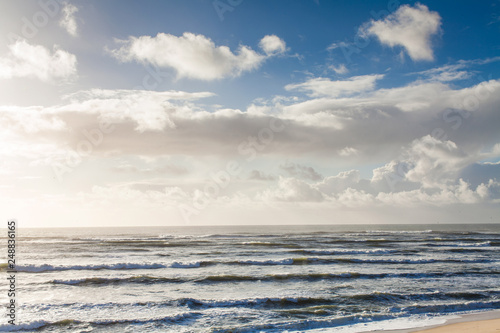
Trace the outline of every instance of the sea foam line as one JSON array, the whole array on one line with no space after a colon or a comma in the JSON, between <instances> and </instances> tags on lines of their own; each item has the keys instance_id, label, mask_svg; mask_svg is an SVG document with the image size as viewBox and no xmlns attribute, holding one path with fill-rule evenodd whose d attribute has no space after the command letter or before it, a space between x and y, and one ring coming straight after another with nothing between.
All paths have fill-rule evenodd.
<instances>
[{"instance_id":1,"label":"sea foam line","mask_svg":"<svg viewBox=\"0 0 500 333\"><path fill-rule=\"evenodd\" d=\"M246 266L247 265L263 266L280 265L325 265L366 264L403 264L407 265L420 264L445 263L484 263L495 262L496 260L483 258L473 259L443 258L423 258L419 259L403 258L384 259L366 258L350 258L296 257L286 258L262 260L222 260L218 259L205 261L177 262L165 263L127 263L105 264L55 266L46 264L40 265L20 265L16 267L19 272L38 273L56 271L81 270L138 270L161 269L169 268L176 269L191 269L216 265ZM307 253L311 252L317 255L330 255L336 251L307 251Z\"/></svg>"},{"instance_id":2,"label":"sea foam line","mask_svg":"<svg viewBox=\"0 0 500 333\"><path fill-rule=\"evenodd\" d=\"M444 272L416 273L362 273L354 272L332 273L307 273L303 274L299 273L256 275L233 275L229 274L187 277L160 277L144 275L133 276L117 278L104 278L96 277L68 280L52 280L48 283L57 284L62 284L79 286L92 285L104 285L133 283L140 284L163 283L217 283L240 282L270 282L289 281L293 280L302 281L339 280L362 279L383 279L390 278L421 279L450 277L471 276L486 275L495 276L500 275L499 271L484 272L474 270L470 271Z\"/></svg>"},{"instance_id":3,"label":"sea foam line","mask_svg":"<svg viewBox=\"0 0 500 333\"><path fill-rule=\"evenodd\" d=\"M17 271L22 272L37 273L42 272L76 270L124 270L147 269L177 268L196 268L201 266L203 262L174 262L169 264L155 263L140 264L138 263L123 263L109 264L87 265L56 266L47 264L41 265L21 265L17 266Z\"/></svg>"},{"instance_id":4,"label":"sea foam line","mask_svg":"<svg viewBox=\"0 0 500 333\"><path fill-rule=\"evenodd\" d=\"M71 319L67 319L56 321L51 321L39 320L32 322L13 325L8 324L6 325L0 325L0 332L26 331L39 330L44 328L57 327L64 327L74 325L85 324L95 326L109 326L119 324L144 324L156 322L175 323L198 316L197 314L189 312L170 315L172 316L154 318L142 319L124 319L112 320L114 319L104 320L86 321Z\"/></svg>"}]
</instances>

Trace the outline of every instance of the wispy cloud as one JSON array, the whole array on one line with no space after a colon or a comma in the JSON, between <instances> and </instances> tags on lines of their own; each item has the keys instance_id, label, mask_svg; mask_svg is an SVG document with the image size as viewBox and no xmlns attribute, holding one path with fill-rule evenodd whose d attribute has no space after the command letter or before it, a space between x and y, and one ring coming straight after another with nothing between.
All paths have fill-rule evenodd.
<instances>
[{"instance_id":1,"label":"wispy cloud","mask_svg":"<svg viewBox=\"0 0 500 333\"><path fill-rule=\"evenodd\" d=\"M64 1L62 11L62 16L59 22L59 25L66 30L69 34L73 36L77 36L78 34L78 26L76 21L75 14L76 13L78 12L78 8L72 4Z\"/></svg>"},{"instance_id":2,"label":"wispy cloud","mask_svg":"<svg viewBox=\"0 0 500 333\"><path fill-rule=\"evenodd\" d=\"M469 68L480 65L485 65L494 62L500 61L500 57L493 57L491 58L484 59L464 60L460 60L455 63L442 66L423 71L418 72L414 73L409 73L409 75L419 75L423 76L426 80L433 81L447 82L466 79L470 78L472 74Z\"/></svg>"},{"instance_id":3,"label":"wispy cloud","mask_svg":"<svg viewBox=\"0 0 500 333\"><path fill-rule=\"evenodd\" d=\"M383 78L385 75L378 74L374 75L365 75L352 77L346 80L341 80L333 81L327 78L314 78L302 83L296 84L290 84L284 87L287 90L296 90L308 92L308 95L312 97L327 96L331 97L348 96L357 93L369 91L374 89L376 81Z\"/></svg>"},{"instance_id":4,"label":"wispy cloud","mask_svg":"<svg viewBox=\"0 0 500 333\"><path fill-rule=\"evenodd\" d=\"M337 66L331 65L328 68L332 70L336 73L340 75L347 74L349 71L345 65L343 64L341 64Z\"/></svg>"}]
</instances>

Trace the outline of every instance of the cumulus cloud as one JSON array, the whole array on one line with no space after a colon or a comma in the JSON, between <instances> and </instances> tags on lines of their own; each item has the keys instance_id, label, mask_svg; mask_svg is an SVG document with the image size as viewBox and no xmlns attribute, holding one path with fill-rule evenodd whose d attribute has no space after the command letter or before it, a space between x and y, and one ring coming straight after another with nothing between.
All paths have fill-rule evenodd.
<instances>
[{"instance_id":1,"label":"cumulus cloud","mask_svg":"<svg viewBox=\"0 0 500 333\"><path fill-rule=\"evenodd\" d=\"M92 90L79 92L65 97L71 102L64 109L82 113L92 113L96 114L101 118L111 123L117 124L126 122L131 120L136 124L135 130L140 132L149 131L160 131L166 128L175 128L176 126L171 118L172 113L180 112L189 108L189 101L212 96L214 95L208 92L190 93L178 91L170 91L158 92L142 90L114 90L92 89Z\"/></svg>"},{"instance_id":2,"label":"cumulus cloud","mask_svg":"<svg viewBox=\"0 0 500 333\"><path fill-rule=\"evenodd\" d=\"M475 204L483 202L497 202L500 198L498 190L500 183L496 182L492 180L486 184L482 184L474 189L466 182L459 178L457 183L446 188L432 191L427 191L422 188L410 191L394 192L382 192L375 196L377 201L383 204L390 205L420 206L425 205L440 206L458 204Z\"/></svg>"},{"instance_id":3,"label":"cumulus cloud","mask_svg":"<svg viewBox=\"0 0 500 333\"><path fill-rule=\"evenodd\" d=\"M285 178L281 177L279 181L277 188L273 189L269 189L260 194L259 198L265 201L271 201L300 202L318 202L323 201L324 198L322 193L313 187L309 184L303 181L299 180L295 178Z\"/></svg>"},{"instance_id":4,"label":"cumulus cloud","mask_svg":"<svg viewBox=\"0 0 500 333\"><path fill-rule=\"evenodd\" d=\"M468 154L461 150L454 142L447 140L440 140L428 135L414 141L403 150L403 158L394 160L379 168L374 168L372 179L364 179L358 170L353 170L342 172L335 176L328 176L321 180L311 183L306 183L300 179L301 175L296 174L289 178L281 178L276 188L263 191L259 197L263 200L293 202L326 202L345 207L388 207L394 205L412 207L453 205L458 204L482 204L500 202L500 173L499 163L477 163L485 154Z\"/></svg>"},{"instance_id":5,"label":"cumulus cloud","mask_svg":"<svg viewBox=\"0 0 500 333\"><path fill-rule=\"evenodd\" d=\"M186 32L180 37L159 32L155 37L148 36L132 37L125 41L120 41L124 44L120 48L110 51L116 58L122 61L137 61L143 63L149 63L159 67L175 69L178 78L188 78L208 81L230 77L235 77L259 67L267 57L284 52L286 48L285 42L275 35L265 36L259 44L266 54L261 54L242 44L234 53L228 46L218 46L209 38L203 35Z\"/></svg>"},{"instance_id":6,"label":"cumulus cloud","mask_svg":"<svg viewBox=\"0 0 500 333\"><path fill-rule=\"evenodd\" d=\"M298 178L315 181L322 179L323 179L323 176L322 176L313 168L309 166L306 166L294 163L287 163L283 165L280 165L280 169L284 170L289 176L292 176Z\"/></svg>"},{"instance_id":7,"label":"cumulus cloud","mask_svg":"<svg viewBox=\"0 0 500 333\"><path fill-rule=\"evenodd\" d=\"M18 77L36 78L42 81L49 82L59 79L67 79L76 75L76 67L77 61L76 56L55 46L53 52L41 45L33 45L24 40L19 40L8 46L9 52L6 56L0 57L0 78L7 79Z\"/></svg>"},{"instance_id":8,"label":"cumulus cloud","mask_svg":"<svg viewBox=\"0 0 500 333\"><path fill-rule=\"evenodd\" d=\"M290 84L285 86L285 90L295 90L307 92L308 96L315 97L327 96L332 97L347 96L359 93L374 90L376 80L383 79L384 75L378 74L376 75L365 75L352 77L346 80L341 80L333 81L327 78L314 78L302 83L296 84Z\"/></svg>"},{"instance_id":9,"label":"cumulus cloud","mask_svg":"<svg viewBox=\"0 0 500 333\"><path fill-rule=\"evenodd\" d=\"M78 32L78 28L74 13L78 12L78 8L72 4L65 2L64 1L62 11L62 16L59 22L59 25L66 30L69 34L73 36L77 36Z\"/></svg>"},{"instance_id":10,"label":"cumulus cloud","mask_svg":"<svg viewBox=\"0 0 500 333\"><path fill-rule=\"evenodd\" d=\"M358 150L352 147L346 147L338 151L338 154L341 156L345 156L345 157L353 155L356 155L358 152Z\"/></svg>"},{"instance_id":11,"label":"cumulus cloud","mask_svg":"<svg viewBox=\"0 0 500 333\"><path fill-rule=\"evenodd\" d=\"M403 160L392 160L384 165L373 170L373 174L369 185L374 193L383 192L399 192L410 191L418 189L422 186L419 182L415 183L407 179L406 175L413 166L409 161Z\"/></svg>"},{"instance_id":12,"label":"cumulus cloud","mask_svg":"<svg viewBox=\"0 0 500 333\"><path fill-rule=\"evenodd\" d=\"M399 9L382 20L372 20L360 29L360 33L366 35L373 35L377 37L382 44L392 47L397 46L402 46L411 58L416 61L425 60L429 61L434 59L434 56L431 44L431 38L439 31L441 24L441 16L436 12L430 11L427 6L418 3L413 7L406 5L402 5Z\"/></svg>"},{"instance_id":13,"label":"cumulus cloud","mask_svg":"<svg viewBox=\"0 0 500 333\"><path fill-rule=\"evenodd\" d=\"M272 175L266 174L266 173L260 170L255 170L255 169L250 172L248 179L252 180L265 181L271 181L276 179L277 178Z\"/></svg>"},{"instance_id":14,"label":"cumulus cloud","mask_svg":"<svg viewBox=\"0 0 500 333\"><path fill-rule=\"evenodd\" d=\"M264 52L268 55L273 55L283 53L286 51L286 43L276 35L265 35L267 36L263 37L259 43L259 45Z\"/></svg>"},{"instance_id":15,"label":"cumulus cloud","mask_svg":"<svg viewBox=\"0 0 500 333\"><path fill-rule=\"evenodd\" d=\"M477 185L472 184L460 178L451 179L447 182L443 182L432 187L426 179L419 181L412 182L405 179L405 174L400 178L400 182L406 182L406 187L397 189L388 190L381 186L382 181L389 184L395 179L385 177L394 171L394 163L389 163L387 166L374 170L374 176L371 180L362 178L358 170L342 172L335 176L331 176L315 183L308 183L296 178L281 178L276 187L264 190L256 198L268 202L289 202L300 203L321 202L331 205L369 209L376 207L389 207L400 206L407 207L442 206L458 204L475 204L500 202L500 182L495 179L490 179ZM436 172L433 168L430 172Z\"/></svg>"},{"instance_id":16,"label":"cumulus cloud","mask_svg":"<svg viewBox=\"0 0 500 333\"><path fill-rule=\"evenodd\" d=\"M408 191L420 189L437 191L441 191L450 187L457 183L458 179L462 179L464 175L468 175L467 179L471 178L477 181L467 183L476 187L480 184L477 180L480 173L488 168L477 170L477 162L483 157L477 150L467 153L458 147L455 142L448 140L440 140L429 135L427 135L419 139L414 140L409 146L403 149L403 154L402 158L392 161L383 166L373 170L373 176L370 183L371 188L377 192L395 192ZM482 176L482 182L487 182L493 177L486 177ZM497 171L500 169L492 168L493 171Z\"/></svg>"},{"instance_id":17,"label":"cumulus cloud","mask_svg":"<svg viewBox=\"0 0 500 333\"><path fill-rule=\"evenodd\" d=\"M459 171L471 163L478 156L469 156L459 149L455 143L451 141L442 141L428 135L420 139L414 141L407 153L409 156L407 160L411 167L406 174L406 178L410 181L422 183L424 187L438 187L443 186L457 178Z\"/></svg>"},{"instance_id":18,"label":"cumulus cloud","mask_svg":"<svg viewBox=\"0 0 500 333\"><path fill-rule=\"evenodd\" d=\"M349 188L357 187L361 179L360 174L358 170L349 170L351 171L342 172L335 176L326 177L324 180L315 184L315 187L323 193L330 195L335 194L341 193Z\"/></svg>"},{"instance_id":19,"label":"cumulus cloud","mask_svg":"<svg viewBox=\"0 0 500 333\"><path fill-rule=\"evenodd\" d=\"M469 165L465 168L460 171L459 177L465 180L465 181L473 186L479 186L480 184L487 183L492 180L500 181L500 162L495 163L476 163Z\"/></svg>"}]
</instances>

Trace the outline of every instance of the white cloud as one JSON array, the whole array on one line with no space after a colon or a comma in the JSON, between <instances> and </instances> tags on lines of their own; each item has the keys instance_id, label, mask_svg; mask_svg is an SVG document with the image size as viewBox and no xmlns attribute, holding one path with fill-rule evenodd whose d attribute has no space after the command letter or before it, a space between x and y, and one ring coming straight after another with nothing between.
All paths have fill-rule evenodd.
<instances>
[{"instance_id":1,"label":"white cloud","mask_svg":"<svg viewBox=\"0 0 500 333\"><path fill-rule=\"evenodd\" d=\"M329 68L335 72L335 73L340 75L347 74L349 71L344 64L340 64L339 66L330 65Z\"/></svg>"},{"instance_id":2,"label":"white cloud","mask_svg":"<svg viewBox=\"0 0 500 333\"><path fill-rule=\"evenodd\" d=\"M403 157L392 161L383 166L373 170L373 176L369 183L373 193L378 192L406 192L420 189L424 190L441 191L455 185L462 172L470 165L474 163L481 158L478 153L467 154L456 146L455 142L440 140L428 135L413 141L402 153Z\"/></svg>"},{"instance_id":3,"label":"white cloud","mask_svg":"<svg viewBox=\"0 0 500 333\"><path fill-rule=\"evenodd\" d=\"M190 193L194 193L188 182L200 176L201 169L209 175L218 162L224 168L228 160L240 160L243 171L231 182L229 193L224 192L229 206L239 203L236 192L264 205L272 202L281 204L302 203L327 207L389 207L393 204L438 206L463 203L474 204L489 203L499 199L495 185L488 185L498 171L497 167L476 166L467 171L468 166L476 165L486 158L496 158L500 141L498 104L500 100L500 82L492 80L473 87L454 90L442 83L415 84L399 88L385 89L347 98L315 98L300 102L295 99L277 99L252 112L230 109L207 110L207 105L198 100L214 95L209 92L102 90L97 89L70 95L59 105L51 107L0 107L0 120L3 130L0 137L5 144L3 155L51 166L50 161L65 161L67 151L78 149L79 142L86 139L82 132L98 128L101 119L113 122L114 130L103 135L103 144L94 147L88 159L108 164L108 170L114 170L113 177L124 178L134 173L146 178L172 175L175 170L164 168L166 162L146 165L129 161L131 157L140 156L147 158L171 157L174 165L190 165L189 175L180 173L167 186L178 186ZM355 165L348 164L346 172L333 176L324 173L325 161L330 161L337 168L352 162L340 155L355 155L355 162L381 165L385 160L389 163L373 171L373 179L363 178ZM471 97L478 98L473 112L445 113L458 102ZM264 145L259 137L269 138L269 127L273 119L285 128L281 131L272 133L272 142ZM241 144L255 153L255 162L247 164L248 154L242 154L239 148ZM123 157L122 173L118 172L110 156ZM306 161L308 166L294 163L280 168L284 161ZM190 162L179 164L178 156L191 156ZM287 178L275 179L276 170L284 172ZM327 119L335 119L338 125L329 123ZM325 179L317 172L319 164ZM253 138L255 145L249 145L249 138ZM460 183L461 177L467 186Z\"/></svg>"},{"instance_id":4,"label":"white cloud","mask_svg":"<svg viewBox=\"0 0 500 333\"><path fill-rule=\"evenodd\" d=\"M9 130L28 134L37 133L41 131L60 131L66 129L65 124L59 117L45 113L42 107L29 107L7 106L0 106L0 122L3 126L4 130Z\"/></svg>"},{"instance_id":5,"label":"white cloud","mask_svg":"<svg viewBox=\"0 0 500 333\"><path fill-rule=\"evenodd\" d=\"M406 177L407 172L414 166L409 161L403 160L400 161L394 160L382 166L373 170L373 175L370 181L369 187L373 190L373 193L384 192L399 192L416 190L420 188L422 184L409 181Z\"/></svg>"},{"instance_id":6,"label":"white cloud","mask_svg":"<svg viewBox=\"0 0 500 333\"><path fill-rule=\"evenodd\" d=\"M258 68L267 57L258 53L247 46L241 45L234 54L228 46L216 46L212 40L202 35L185 32L182 36L178 37L170 34L158 33L156 37L147 36L131 37L122 43L124 44L121 48L111 51L116 58L122 61L136 61L144 63L150 63L156 66L172 68L176 71L178 78L189 78L209 81L234 76L238 76L245 72ZM280 50L266 43L268 50ZM272 37L270 41L276 41Z\"/></svg>"},{"instance_id":7,"label":"white cloud","mask_svg":"<svg viewBox=\"0 0 500 333\"><path fill-rule=\"evenodd\" d=\"M486 184L482 184L475 189L471 188L470 185L460 178L457 183L446 188L433 191L427 191L423 189L418 189L410 191L394 192L381 192L376 195L377 202L387 205L397 205L421 207L430 206L447 206L455 204L475 204L488 202L493 203L498 202L500 198L500 183L492 180Z\"/></svg>"},{"instance_id":8,"label":"white cloud","mask_svg":"<svg viewBox=\"0 0 500 333\"><path fill-rule=\"evenodd\" d=\"M265 181L271 181L276 179L276 177L272 175L269 175L264 172L260 170L255 170L255 169L251 171L248 177L248 179L252 180Z\"/></svg>"},{"instance_id":9,"label":"white cloud","mask_svg":"<svg viewBox=\"0 0 500 333\"><path fill-rule=\"evenodd\" d=\"M460 171L475 160L478 156L469 156L459 149L455 143L451 141L442 141L428 135L420 139L414 141L407 153L409 156L407 160L411 167L406 174L406 178L410 181L422 183L424 187L442 187L451 182L455 181Z\"/></svg>"},{"instance_id":10,"label":"white cloud","mask_svg":"<svg viewBox=\"0 0 500 333\"><path fill-rule=\"evenodd\" d=\"M278 187L274 189L268 189L258 196L265 201L275 201L298 202L318 202L323 201L324 198L322 193L313 187L309 184L303 181L299 180L295 178L285 178L281 177L278 184Z\"/></svg>"},{"instance_id":11,"label":"white cloud","mask_svg":"<svg viewBox=\"0 0 500 333\"><path fill-rule=\"evenodd\" d=\"M315 184L315 188L328 195L340 193L349 188L357 186L361 179L360 174L358 170L349 170L351 171L342 172L335 176L331 176L326 178L322 181Z\"/></svg>"},{"instance_id":12,"label":"white cloud","mask_svg":"<svg viewBox=\"0 0 500 333\"><path fill-rule=\"evenodd\" d=\"M276 35L265 35L267 36L263 37L259 43L259 45L264 52L268 55L272 55L284 53L286 50L286 43Z\"/></svg>"},{"instance_id":13,"label":"white cloud","mask_svg":"<svg viewBox=\"0 0 500 333\"><path fill-rule=\"evenodd\" d=\"M431 45L431 37L438 32L441 24L441 16L436 12L429 11L427 6L418 3L413 7L407 5L403 5L395 12L389 15L383 20L372 20L360 30L360 34L375 35L381 43L391 47L398 46L402 46L413 60L434 60L433 51Z\"/></svg>"},{"instance_id":14,"label":"white cloud","mask_svg":"<svg viewBox=\"0 0 500 333\"><path fill-rule=\"evenodd\" d=\"M346 156L356 155L358 152L358 150L352 147L346 147L338 151L339 155L341 156L348 157Z\"/></svg>"},{"instance_id":15,"label":"white cloud","mask_svg":"<svg viewBox=\"0 0 500 333\"><path fill-rule=\"evenodd\" d=\"M339 98L314 98L300 102L293 99L276 101L250 112L246 110L220 109L212 110L198 100L214 95L209 92L93 90L71 95L60 105L44 108L23 108L22 119L13 117L13 111L6 117L7 127L20 135L27 133L28 124L39 140L54 140L59 144L74 145L78 142L81 130L96 127L101 119L112 121L116 128L109 136L110 143L95 150L154 156L161 154L179 154L231 156L239 156L238 146L270 126L271 121L276 120L278 125L286 126L284 131L273 133L272 143L265 146L264 154L278 154L285 160L312 155L322 158L329 156L335 160L347 162L344 156L355 156L355 162L377 163L394 160L415 141L429 135L443 142L451 141L469 156L475 156L485 147L492 147L500 141L498 104L500 100L500 82L492 80L473 87L454 90L441 83L430 83L390 89L382 89L359 97ZM465 110L470 106L469 100L475 103L473 112ZM38 121L32 124L24 119L36 120L40 118L45 125ZM54 127L50 124L62 124L64 131ZM46 130L36 132L37 126L44 126Z\"/></svg>"},{"instance_id":16,"label":"white cloud","mask_svg":"<svg viewBox=\"0 0 500 333\"><path fill-rule=\"evenodd\" d=\"M100 118L112 119L115 129L103 136L103 144L95 147L90 158L96 161L94 165L107 166L114 179L128 181L134 175L145 179L135 184L108 183L109 177L92 189L86 188L76 197L89 207L124 207L128 208L150 207L159 214L169 209L170 217L180 219L177 207L203 197L204 179L217 170L213 164L226 163L230 159L238 160L243 168L241 176L232 178L231 184L220 193L199 216L202 224L213 211L241 212L241 207L256 209L280 209L293 217L304 211L303 218L317 214L322 221L347 212L365 212L368 219L377 212L414 214L431 210L448 211L460 204L469 212L500 203L500 183L492 177L499 171L497 164L478 167L478 162L486 155L480 153L485 143L494 154L498 148L497 107L500 83L487 82L494 90L470 117L470 124L455 132L449 128L448 135L456 134L454 140L425 135L418 137L419 131L428 132L436 125L447 125L436 123L436 105L432 99L426 107L413 112L400 111L395 105L400 99L387 92L353 99L337 106L346 112L342 117L347 120L343 129L321 127L303 122L301 118L273 108L249 115L238 110L216 110L209 113L196 103L197 99L213 95L206 92L193 93L178 91L156 92L116 90L91 90L68 96L66 104L48 108L0 107L0 122L4 129L0 134L3 144L0 154L12 162L19 158L26 164L50 166L51 161L63 159L67 147L74 150L78 142L85 139L81 129L92 130ZM370 152L388 151L402 156L374 170L372 179L363 178L361 172L355 169L324 178L315 170L318 159L330 159L334 163L337 153L347 147L356 147L359 157L368 158L371 163L379 164L380 158L370 159ZM278 119L286 126L283 131L274 133L273 142L256 151L256 164L247 164L244 156L238 155L238 146L252 135L257 141L259 130L269 127L269 119ZM471 92L462 89L437 92L447 101ZM308 166L294 163L283 166L282 161L308 153ZM144 165L133 160L134 155L161 159ZM287 172L287 177L277 180L269 171L280 167ZM81 170L65 175L68 182L80 173L89 176L83 166ZM195 163L180 163L178 156L192 156ZM15 166L3 167L4 173L16 174ZM407 95L419 86L413 86L395 95ZM206 155L208 161L202 168L199 163ZM181 165L190 165L189 174ZM423 127L412 132L416 124ZM484 123L493 123L489 129ZM472 165L472 169L462 172Z\"/></svg>"},{"instance_id":17,"label":"white cloud","mask_svg":"<svg viewBox=\"0 0 500 333\"><path fill-rule=\"evenodd\" d=\"M286 171L289 176L291 176L308 180L317 181L323 179L323 176L322 176L313 168L309 166L306 166L294 163L287 163L283 165L280 165L280 169Z\"/></svg>"},{"instance_id":18,"label":"white cloud","mask_svg":"<svg viewBox=\"0 0 500 333\"><path fill-rule=\"evenodd\" d=\"M269 203L277 201L299 203L309 203L313 202L322 203L324 207L355 207L369 211L375 207L390 209L397 207L418 207L422 209L426 207L440 207L458 204L469 204L496 203L500 202L500 182L492 179L475 187L462 179L456 179L445 186L428 188L422 183L415 183L413 187L402 190L395 190L389 191L377 189L374 183L366 179L362 179L358 170L345 171L335 176L328 177L319 182L311 184L295 178L281 178L277 186L266 189L256 196L256 199Z\"/></svg>"},{"instance_id":19,"label":"white cloud","mask_svg":"<svg viewBox=\"0 0 500 333\"><path fill-rule=\"evenodd\" d=\"M348 207L357 207L355 208L363 207L365 208L370 206L375 203L375 199L373 195L367 193L363 190L356 190L352 188L348 188L336 198L337 202L342 205Z\"/></svg>"},{"instance_id":20,"label":"white cloud","mask_svg":"<svg viewBox=\"0 0 500 333\"><path fill-rule=\"evenodd\" d=\"M440 67L420 72L418 74L422 75L430 81L448 82L453 81L467 79L472 75L468 71L462 70L466 65L459 63L454 65L447 65Z\"/></svg>"},{"instance_id":21,"label":"white cloud","mask_svg":"<svg viewBox=\"0 0 500 333\"><path fill-rule=\"evenodd\" d=\"M313 78L303 83L295 84L290 84L284 87L287 90L296 90L309 92L308 95L314 97L326 96L331 97L348 96L358 93L369 91L374 89L376 81L383 78L385 75L377 74L375 75L369 75L357 76L344 80L333 81L327 78Z\"/></svg>"},{"instance_id":22,"label":"white cloud","mask_svg":"<svg viewBox=\"0 0 500 333\"><path fill-rule=\"evenodd\" d=\"M190 93L179 91L170 91L158 92L142 90L113 90L93 89L66 96L72 102L63 109L85 113L89 112L99 114L100 117L111 123L124 123L131 120L136 124L135 130L140 132L149 131L161 131L167 128L175 128L176 126L171 117L173 113L184 111L190 108L189 101L212 96L214 95L208 92Z\"/></svg>"},{"instance_id":23,"label":"white cloud","mask_svg":"<svg viewBox=\"0 0 500 333\"><path fill-rule=\"evenodd\" d=\"M9 50L9 55L0 58L0 78L7 79L18 77L38 78L40 80L50 82L59 79L68 79L76 74L76 68L77 60L75 55L60 49L56 45L53 52L41 45L33 45L24 40L19 40L8 46Z\"/></svg>"},{"instance_id":24,"label":"white cloud","mask_svg":"<svg viewBox=\"0 0 500 333\"><path fill-rule=\"evenodd\" d=\"M326 49L328 51L332 51L346 44L343 42L341 43L333 43L329 45Z\"/></svg>"},{"instance_id":25,"label":"white cloud","mask_svg":"<svg viewBox=\"0 0 500 333\"><path fill-rule=\"evenodd\" d=\"M188 171L185 167L172 164L168 164L146 168L140 168L136 166L129 164L121 164L112 168L112 171L120 173L138 174L147 175L173 174L179 176L188 173Z\"/></svg>"},{"instance_id":26,"label":"white cloud","mask_svg":"<svg viewBox=\"0 0 500 333\"><path fill-rule=\"evenodd\" d=\"M494 62L500 61L500 57L494 57L492 58L481 59L467 60L460 60L455 63L446 65L415 73L411 74L417 74L423 76L426 80L431 81L447 82L472 78L473 74L468 68L475 66L488 64Z\"/></svg>"},{"instance_id":27,"label":"white cloud","mask_svg":"<svg viewBox=\"0 0 500 333\"><path fill-rule=\"evenodd\" d=\"M24 111L22 119L15 118L9 112L7 127L21 135L27 133L23 128L29 124L31 133L36 133L36 126L43 126L40 122L31 124L24 119L42 119L47 130L37 132L37 140L53 140L75 146L82 129L96 127L101 119L111 121L117 129L109 135L110 141L108 145L96 148L96 151L117 151L127 154L140 154L146 156L157 156L161 154L179 154L231 156L239 156L238 146L248 141L248 137L258 137L259 132L269 127L271 121L276 120L278 125L285 127L284 131L273 133L272 143L265 146L264 155L280 154L282 161L313 155L320 158L329 157L344 164L351 161L379 164L383 161L395 160L405 149L409 149L414 141L429 135L443 142L450 141L469 156L475 156L485 147L492 147L500 141L498 104L500 100L500 82L492 80L473 87L454 90L441 83L430 83L390 89L383 89L360 96L345 98L314 98L300 102L293 99L276 101L262 107L251 107L247 110L219 109L212 110L199 100L214 95L208 92L93 90L71 95L61 105L45 108L20 108ZM61 123L65 130L47 127ZM474 102L474 111L467 111L470 101ZM259 154L261 149L259 144L254 150ZM356 157L347 159L343 156Z\"/></svg>"},{"instance_id":28,"label":"white cloud","mask_svg":"<svg viewBox=\"0 0 500 333\"><path fill-rule=\"evenodd\" d=\"M62 17L59 22L59 25L66 30L69 34L73 36L77 36L78 32L78 28L76 20L74 15L77 11L78 13L78 8L72 4L68 3L69 2L64 2L63 4L62 13Z\"/></svg>"}]
</instances>

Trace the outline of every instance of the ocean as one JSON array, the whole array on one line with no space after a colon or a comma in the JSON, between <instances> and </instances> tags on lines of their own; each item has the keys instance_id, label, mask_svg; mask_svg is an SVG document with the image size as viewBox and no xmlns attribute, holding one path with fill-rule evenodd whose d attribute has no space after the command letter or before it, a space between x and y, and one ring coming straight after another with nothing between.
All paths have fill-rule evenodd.
<instances>
[{"instance_id":1,"label":"ocean","mask_svg":"<svg viewBox=\"0 0 500 333\"><path fill-rule=\"evenodd\" d=\"M382 225L230 226L32 229L19 228L16 246L16 292L17 309L15 326L7 323L8 317L2 315L0 331L40 332L361 332L376 329L390 329L412 327L436 322L444 316L500 309L500 225L438 225ZM2 304L8 303L6 284L0 293ZM7 237L2 237L0 252L7 254ZM5 263L2 274L7 277Z\"/></svg>"}]
</instances>

